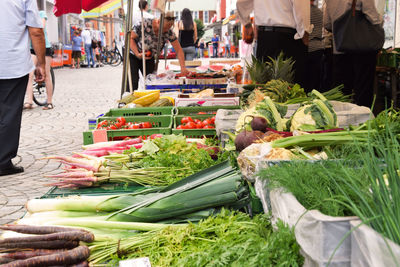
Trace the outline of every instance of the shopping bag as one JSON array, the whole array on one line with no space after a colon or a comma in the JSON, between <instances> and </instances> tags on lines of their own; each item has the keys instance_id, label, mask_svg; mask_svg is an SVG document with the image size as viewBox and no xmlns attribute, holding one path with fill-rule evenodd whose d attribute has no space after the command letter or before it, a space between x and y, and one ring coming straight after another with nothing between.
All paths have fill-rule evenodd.
<instances>
[{"instance_id":1,"label":"shopping bag","mask_svg":"<svg viewBox=\"0 0 400 267\"><path fill-rule=\"evenodd\" d=\"M348 52L357 53L377 51L382 48L385 40L385 37L383 27L379 24L374 25L369 21L364 13L359 10L355 10L356 0L353 0L352 7L333 23L333 34L336 50L340 52Z\"/></svg>"}]
</instances>

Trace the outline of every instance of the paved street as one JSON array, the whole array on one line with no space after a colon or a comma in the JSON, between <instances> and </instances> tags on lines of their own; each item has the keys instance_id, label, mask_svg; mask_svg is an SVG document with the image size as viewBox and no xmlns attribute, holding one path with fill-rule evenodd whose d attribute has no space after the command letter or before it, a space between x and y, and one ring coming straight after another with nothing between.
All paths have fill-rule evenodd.
<instances>
[{"instance_id":1,"label":"paved street","mask_svg":"<svg viewBox=\"0 0 400 267\"><path fill-rule=\"evenodd\" d=\"M24 205L28 199L39 197L50 189L44 185L50 181L42 176L46 174L59 172L59 164L53 161L39 160L44 156L53 154L68 155L75 151L79 151L82 144L82 132L88 129L88 119L106 111L112 107L116 107L116 101L119 97L121 85L122 66L116 67L105 66L101 68L87 69L73 69L65 68L55 70L55 93L53 102L55 107L53 110L44 110L36 105L32 110L23 111L23 115L20 144L18 155L13 162L25 168L25 173L0 177L0 224L9 223L21 217L25 212Z\"/></svg>"}]
</instances>

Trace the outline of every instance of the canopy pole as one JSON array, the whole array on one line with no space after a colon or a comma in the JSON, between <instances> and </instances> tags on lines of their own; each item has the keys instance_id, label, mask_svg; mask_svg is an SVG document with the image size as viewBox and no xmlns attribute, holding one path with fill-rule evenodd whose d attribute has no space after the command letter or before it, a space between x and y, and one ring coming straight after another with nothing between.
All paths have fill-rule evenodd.
<instances>
[{"instance_id":1,"label":"canopy pole","mask_svg":"<svg viewBox=\"0 0 400 267\"><path fill-rule=\"evenodd\" d=\"M168 48L167 46L166 52L164 49L164 56L165 64L164 68L167 69L167 60ZM170 8L170 1L168 1L168 7L167 9L169 12Z\"/></svg>"},{"instance_id":2,"label":"canopy pole","mask_svg":"<svg viewBox=\"0 0 400 267\"><path fill-rule=\"evenodd\" d=\"M146 55L145 46L144 29L144 24L143 9L141 9L141 24L142 48L142 57L143 69L142 67L143 73L143 78L144 90L146 90L146 58L145 53Z\"/></svg>"},{"instance_id":3,"label":"canopy pole","mask_svg":"<svg viewBox=\"0 0 400 267\"><path fill-rule=\"evenodd\" d=\"M132 91L131 73L130 70L130 62L129 58L130 52L130 40L132 24L132 16L133 4L133 0L128 0L128 8L125 25L125 42L123 66L122 80L121 93L120 97L122 98L122 96L126 90L128 82L128 75L130 79L129 78L130 91Z\"/></svg>"},{"instance_id":4,"label":"canopy pole","mask_svg":"<svg viewBox=\"0 0 400 267\"><path fill-rule=\"evenodd\" d=\"M158 69L159 59L161 45L162 35L164 20L165 14L165 10L161 12L159 28L159 33L157 47L156 60L155 65L155 69L156 73L158 73Z\"/></svg>"}]
</instances>

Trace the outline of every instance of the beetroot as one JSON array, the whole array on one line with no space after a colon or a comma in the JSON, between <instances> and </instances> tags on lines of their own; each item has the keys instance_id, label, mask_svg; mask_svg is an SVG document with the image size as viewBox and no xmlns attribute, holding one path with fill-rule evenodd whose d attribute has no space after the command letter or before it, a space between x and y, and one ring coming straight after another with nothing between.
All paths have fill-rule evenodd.
<instances>
[{"instance_id":1,"label":"beetroot","mask_svg":"<svg viewBox=\"0 0 400 267\"><path fill-rule=\"evenodd\" d=\"M254 117L252 121L251 122L251 127L253 131L258 131L265 132L267 127L268 127L268 121L263 117Z\"/></svg>"},{"instance_id":2,"label":"beetroot","mask_svg":"<svg viewBox=\"0 0 400 267\"><path fill-rule=\"evenodd\" d=\"M241 132L236 136L235 141L236 150L240 152L241 151L262 137L264 133L260 131L247 131L245 130Z\"/></svg>"}]
</instances>

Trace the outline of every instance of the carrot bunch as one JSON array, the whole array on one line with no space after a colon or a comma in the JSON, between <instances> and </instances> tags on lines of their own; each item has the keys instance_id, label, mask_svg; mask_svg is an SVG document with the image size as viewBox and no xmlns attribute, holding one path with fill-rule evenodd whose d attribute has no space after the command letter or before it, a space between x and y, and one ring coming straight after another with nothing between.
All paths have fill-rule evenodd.
<instances>
[{"instance_id":1,"label":"carrot bunch","mask_svg":"<svg viewBox=\"0 0 400 267\"><path fill-rule=\"evenodd\" d=\"M84 230L72 228L48 226L12 225L4 225L0 227L1 230L12 231L25 234L30 234L29 236L13 237L0 239L0 266L5 267L19 267L50 266L88 266L87 260L90 255L89 247L80 244L80 241L90 243L94 241L94 235L90 232Z\"/></svg>"}]
</instances>

